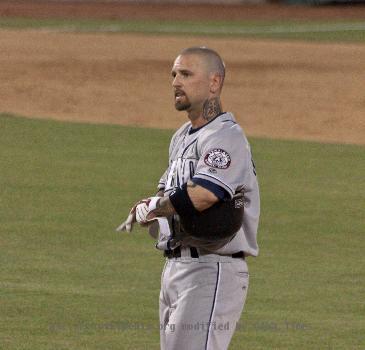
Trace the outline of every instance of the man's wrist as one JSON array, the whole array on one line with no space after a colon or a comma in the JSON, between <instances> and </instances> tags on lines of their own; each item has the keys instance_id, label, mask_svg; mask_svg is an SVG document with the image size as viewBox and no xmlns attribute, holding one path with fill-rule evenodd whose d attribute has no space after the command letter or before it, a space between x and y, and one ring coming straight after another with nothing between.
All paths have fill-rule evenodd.
<instances>
[{"instance_id":1,"label":"man's wrist","mask_svg":"<svg viewBox=\"0 0 365 350\"><path fill-rule=\"evenodd\" d=\"M156 203L156 207L155 209L151 211L151 216L156 217L167 217L172 215L176 213L175 209L172 204L169 197L161 197Z\"/></svg>"}]
</instances>

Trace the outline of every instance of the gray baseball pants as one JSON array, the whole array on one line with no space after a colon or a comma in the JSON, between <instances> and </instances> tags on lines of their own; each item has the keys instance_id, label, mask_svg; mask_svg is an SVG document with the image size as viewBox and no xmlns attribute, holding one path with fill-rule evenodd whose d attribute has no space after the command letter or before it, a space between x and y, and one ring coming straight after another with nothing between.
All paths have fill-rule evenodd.
<instances>
[{"instance_id":1,"label":"gray baseball pants","mask_svg":"<svg viewBox=\"0 0 365 350\"><path fill-rule=\"evenodd\" d=\"M247 265L244 259L211 254L201 256L197 258L191 258L184 247L181 258L167 258L161 278L160 305L160 334L161 350L224 350L228 347L243 309L247 293L249 278Z\"/></svg>"}]
</instances>

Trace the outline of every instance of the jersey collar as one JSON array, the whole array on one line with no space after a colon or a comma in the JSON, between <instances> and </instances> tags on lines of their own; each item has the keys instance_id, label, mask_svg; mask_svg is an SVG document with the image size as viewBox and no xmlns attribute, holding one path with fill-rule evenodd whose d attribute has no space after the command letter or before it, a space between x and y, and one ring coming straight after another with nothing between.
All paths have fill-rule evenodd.
<instances>
[{"instance_id":1,"label":"jersey collar","mask_svg":"<svg viewBox=\"0 0 365 350\"><path fill-rule=\"evenodd\" d=\"M191 125L188 132L189 135L191 135L195 133L205 127L211 123L219 117L224 114L226 114L226 112L222 112L217 115L217 116L212 119L207 123L197 128L193 128Z\"/></svg>"}]
</instances>

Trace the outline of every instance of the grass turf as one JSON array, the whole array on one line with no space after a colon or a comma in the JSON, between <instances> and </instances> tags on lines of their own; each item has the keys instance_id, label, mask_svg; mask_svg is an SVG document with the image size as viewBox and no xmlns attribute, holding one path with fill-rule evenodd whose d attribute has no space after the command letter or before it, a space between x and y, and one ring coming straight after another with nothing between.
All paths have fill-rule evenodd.
<instances>
[{"instance_id":1,"label":"grass turf","mask_svg":"<svg viewBox=\"0 0 365 350\"><path fill-rule=\"evenodd\" d=\"M167 146L172 132L115 126L76 124L25 119L3 114L0 118L0 246L0 344L7 350L78 349L158 349L158 296L163 259L146 233L139 229L132 235L118 234L113 230L125 216L130 205L138 199L155 191L155 185L167 162ZM249 293L244 313L232 342L231 349L277 349L363 349L365 271L363 209L365 205L364 168L365 147L350 145L335 145L304 142L251 139L260 181L262 201L262 213L259 237L261 253L257 259L248 259L251 275Z\"/></svg>"},{"instance_id":2,"label":"grass turf","mask_svg":"<svg viewBox=\"0 0 365 350\"><path fill-rule=\"evenodd\" d=\"M365 23L357 21L228 21L176 21L136 20L96 20L90 19L82 20L60 19L44 19L12 18L0 17L0 28L25 29L45 29L66 31L89 32L135 32L140 33L163 34L203 35L224 36L235 36L300 40L321 41L365 42Z\"/></svg>"}]
</instances>

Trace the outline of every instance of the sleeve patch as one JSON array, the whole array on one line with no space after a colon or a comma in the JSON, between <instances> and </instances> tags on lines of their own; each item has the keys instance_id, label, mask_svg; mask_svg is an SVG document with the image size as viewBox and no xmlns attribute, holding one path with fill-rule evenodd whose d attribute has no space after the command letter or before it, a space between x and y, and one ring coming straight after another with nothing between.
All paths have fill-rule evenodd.
<instances>
[{"instance_id":1,"label":"sleeve patch","mask_svg":"<svg viewBox=\"0 0 365 350\"><path fill-rule=\"evenodd\" d=\"M211 167L221 169L226 169L230 166L231 162L231 158L229 154L224 150L222 149L216 148L207 153L204 159L205 164Z\"/></svg>"}]
</instances>

